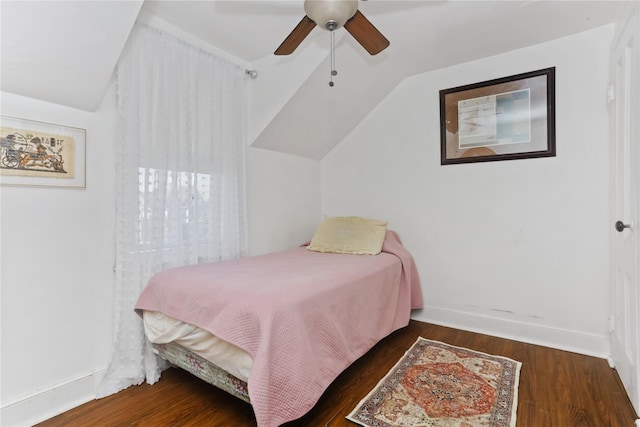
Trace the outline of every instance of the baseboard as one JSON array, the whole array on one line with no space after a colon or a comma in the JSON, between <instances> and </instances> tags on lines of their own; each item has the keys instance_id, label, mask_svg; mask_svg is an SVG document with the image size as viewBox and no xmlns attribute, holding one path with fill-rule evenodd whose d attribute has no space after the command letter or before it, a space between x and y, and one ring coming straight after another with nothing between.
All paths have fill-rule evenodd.
<instances>
[{"instance_id":1,"label":"baseboard","mask_svg":"<svg viewBox=\"0 0 640 427\"><path fill-rule=\"evenodd\" d=\"M106 372L105 368L72 379L9 402L3 402L0 408L0 426L7 427L21 427L34 425L89 401L95 399L95 392L97 385Z\"/></svg>"},{"instance_id":2,"label":"baseboard","mask_svg":"<svg viewBox=\"0 0 640 427\"><path fill-rule=\"evenodd\" d=\"M481 315L443 308L425 306L422 310L414 314L413 319L440 325L519 341L606 359L609 355L609 345L607 337L575 331L538 325L524 322L506 320L501 318Z\"/></svg>"}]
</instances>

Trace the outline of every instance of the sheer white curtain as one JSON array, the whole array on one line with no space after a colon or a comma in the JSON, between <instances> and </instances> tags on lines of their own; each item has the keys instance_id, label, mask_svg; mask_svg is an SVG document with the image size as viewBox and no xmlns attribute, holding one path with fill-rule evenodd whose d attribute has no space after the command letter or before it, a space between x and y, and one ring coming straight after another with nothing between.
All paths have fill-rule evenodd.
<instances>
[{"instance_id":1,"label":"sheer white curtain","mask_svg":"<svg viewBox=\"0 0 640 427\"><path fill-rule=\"evenodd\" d=\"M244 72L242 68L151 27L137 23L117 67L118 105L117 174L116 183L117 203L115 340L112 359L97 393L98 397L109 395L134 384L157 382L163 365L153 353L144 336L141 319L132 311L137 298L151 275L163 269L175 266L237 258L244 253L246 238L245 218L243 117L244 105Z\"/></svg>"}]
</instances>

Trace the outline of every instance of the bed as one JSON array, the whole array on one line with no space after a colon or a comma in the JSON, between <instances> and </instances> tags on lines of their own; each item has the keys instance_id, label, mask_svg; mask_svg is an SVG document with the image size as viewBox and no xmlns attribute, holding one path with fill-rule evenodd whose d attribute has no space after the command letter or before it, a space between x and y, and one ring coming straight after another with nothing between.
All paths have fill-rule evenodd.
<instances>
[{"instance_id":1,"label":"bed","mask_svg":"<svg viewBox=\"0 0 640 427\"><path fill-rule=\"evenodd\" d=\"M378 231L380 246L378 255L363 254L350 244L325 247L319 235L320 226L311 242L290 250L235 260L188 266L166 270L153 276L139 298L135 308L143 318L147 337L161 357L214 385L250 403L254 410L258 427L275 427L302 416L311 409L331 382L346 368L388 334L408 324L411 310L423 307L420 283L412 256L403 246L396 232L387 229L385 224Z\"/></svg>"}]
</instances>

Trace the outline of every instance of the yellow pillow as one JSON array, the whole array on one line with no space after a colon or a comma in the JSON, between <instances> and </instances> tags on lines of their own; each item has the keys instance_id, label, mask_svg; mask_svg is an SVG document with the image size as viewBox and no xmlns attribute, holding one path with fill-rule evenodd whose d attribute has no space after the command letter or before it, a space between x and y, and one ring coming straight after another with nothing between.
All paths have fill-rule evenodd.
<instances>
[{"instance_id":1,"label":"yellow pillow","mask_svg":"<svg viewBox=\"0 0 640 427\"><path fill-rule=\"evenodd\" d=\"M326 217L318 227L312 239L310 244L307 248L313 251L322 252L352 254L376 255L380 253L385 238L387 227L387 221L383 221L354 216L347 217Z\"/></svg>"}]
</instances>

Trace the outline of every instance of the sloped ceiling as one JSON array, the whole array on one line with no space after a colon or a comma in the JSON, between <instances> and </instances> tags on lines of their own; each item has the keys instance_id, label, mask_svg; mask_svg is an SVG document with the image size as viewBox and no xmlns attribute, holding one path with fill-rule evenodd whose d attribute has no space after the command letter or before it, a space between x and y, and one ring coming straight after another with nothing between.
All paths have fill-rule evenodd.
<instances>
[{"instance_id":1,"label":"sloped ceiling","mask_svg":"<svg viewBox=\"0 0 640 427\"><path fill-rule=\"evenodd\" d=\"M259 75L253 83L253 93L266 97L253 104L261 106L252 110L252 119L258 124L252 132L252 145L320 160L353 129L404 77L528 46L611 23L620 9L620 1L535 1L368 0L359 2L360 11L391 41L391 46L376 57L369 56L342 28L337 34L335 87L329 87L329 34L316 28L291 57L275 57L271 54L303 16L303 0L156 1L4 1L0 3L2 47L0 88L4 91L91 111L98 105L133 23L141 10L227 52L244 64L256 65ZM286 72L304 53L313 55L303 74L294 79Z\"/></svg>"},{"instance_id":2,"label":"sloped ceiling","mask_svg":"<svg viewBox=\"0 0 640 427\"><path fill-rule=\"evenodd\" d=\"M1 60L0 90L89 111L95 110L102 98L111 75L142 4L142 0L136 1L10 1L4 0L0 2L1 36Z\"/></svg>"},{"instance_id":3,"label":"sloped ceiling","mask_svg":"<svg viewBox=\"0 0 640 427\"><path fill-rule=\"evenodd\" d=\"M290 100L274 116L267 127L255 138L254 146L287 152L320 160L337 144L405 77L537 44L613 22L617 9L615 2L599 2L553 1L549 2L489 1L444 1L384 2L384 8L377 7L380 2L369 1L361 4L360 10L392 41L390 47L375 57L369 56L348 34L344 36L336 52L338 75L332 88L328 86L330 65L328 57L309 77ZM496 77L503 77L497 69Z\"/></svg>"}]
</instances>

